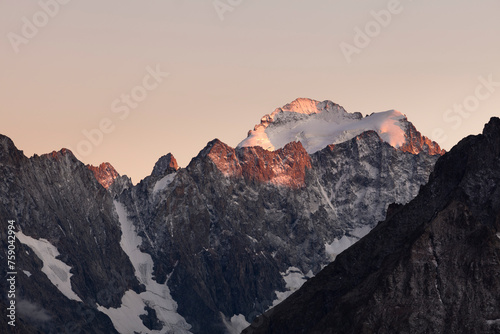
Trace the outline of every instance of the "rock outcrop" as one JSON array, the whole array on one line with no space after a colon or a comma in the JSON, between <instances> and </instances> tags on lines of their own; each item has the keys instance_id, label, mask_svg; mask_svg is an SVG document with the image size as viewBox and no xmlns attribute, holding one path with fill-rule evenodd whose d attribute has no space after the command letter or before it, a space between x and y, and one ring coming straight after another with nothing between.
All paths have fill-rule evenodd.
<instances>
[{"instance_id":1,"label":"rock outcrop","mask_svg":"<svg viewBox=\"0 0 500 334\"><path fill-rule=\"evenodd\" d=\"M179 168L176 160L172 154L168 153L167 155L163 156L159 159L155 165L151 174L151 176L163 176L170 173L175 172Z\"/></svg>"},{"instance_id":2,"label":"rock outcrop","mask_svg":"<svg viewBox=\"0 0 500 334\"><path fill-rule=\"evenodd\" d=\"M107 189L113 184L115 180L119 175L118 173L110 163L103 163L96 167L91 165L87 165L87 168L92 171L97 181L106 189Z\"/></svg>"}]
</instances>

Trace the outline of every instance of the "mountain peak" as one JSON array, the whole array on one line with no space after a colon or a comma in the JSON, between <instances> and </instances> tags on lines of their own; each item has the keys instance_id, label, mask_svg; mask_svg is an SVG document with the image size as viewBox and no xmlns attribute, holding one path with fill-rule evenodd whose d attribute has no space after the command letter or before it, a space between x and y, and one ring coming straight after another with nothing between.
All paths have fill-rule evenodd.
<instances>
[{"instance_id":1,"label":"mountain peak","mask_svg":"<svg viewBox=\"0 0 500 334\"><path fill-rule=\"evenodd\" d=\"M293 101L287 104L280 108L275 109L273 113L272 113L263 117L269 116L270 120L276 121L278 116L282 116L280 118L287 114L292 113L304 115L310 115L328 113L330 114L330 119L334 114L341 118L354 119L361 119L362 117L361 113L349 113L341 106L329 100L322 101L318 101L313 99L305 98L298 98Z\"/></svg>"},{"instance_id":2,"label":"mountain peak","mask_svg":"<svg viewBox=\"0 0 500 334\"><path fill-rule=\"evenodd\" d=\"M179 168L176 160L172 154L168 152L168 154L161 157L156 163L154 167L151 175L154 176L163 176L170 173L175 172Z\"/></svg>"},{"instance_id":3,"label":"mountain peak","mask_svg":"<svg viewBox=\"0 0 500 334\"><path fill-rule=\"evenodd\" d=\"M422 135L414 126L411 122L408 122L405 133L405 142L399 148L400 150L414 154L417 154L421 152L425 152L432 155L443 155L446 151L440 148L439 144Z\"/></svg>"},{"instance_id":4,"label":"mountain peak","mask_svg":"<svg viewBox=\"0 0 500 334\"><path fill-rule=\"evenodd\" d=\"M318 107L319 101L307 98L298 98L293 101L292 102L287 104L281 108L276 109L282 111L294 112L304 114L309 114L318 113Z\"/></svg>"},{"instance_id":5,"label":"mountain peak","mask_svg":"<svg viewBox=\"0 0 500 334\"><path fill-rule=\"evenodd\" d=\"M21 150L18 150L12 140L8 137L0 134L0 163L12 163L16 164L26 158Z\"/></svg>"},{"instance_id":6,"label":"mountain peak","mask_svg":"<svg viewBox=\"0 0 500 334\"><path fill-rule=\"evenodd\" d=\"M372 130L378 133L381 138L395 148L415 154L426 152L430 154L444 154L438 144L422 136L407 119L405 115L396 110L391 110L375 113L365 117L359 112L349 113L343 107L328 100L320 102L313 99L299 98L267 115L262 118L260 123L255 126L253 131L249 131L248 136L237 147L245 147L258 146L271 151L284 147L288 142L301 141L304 147L310 155L332 144L337 144L349 140L366 131Z\"/></svg>"},{"instance_id":7,"label":"mountain peak","mask_svg":"<svg viewBox=\"0 0 500 334\"><path fill-rule=\"evenodd\" d=\"M101 163L98 167L91 165L87 165L87 168L92 171L97 181L107 190L114 182L117 177L119 177L119 174L111 164L107 162Z\"/></svg>"},{"instance_id":8,"label":"mountain peak","mask_svg":"<svg viewBox=\"0 0 500 334\"><path fill-rule=\"evenodd\" d=\"M391 205L384 220L366 236L336 257L336 259L285 301L256 319L243 333L342 333L410 333L415 332L438 333L496 333L498 329L500 290L498 280L491 278L500 276L500 263L497 259L500 245L500 191L497 185L500 178L500 119L493 117L485 127L482 135L467 137L439 159L429 181L412 201L405 205Z\"/></svg>"},{"instance_id":9,"label":"mountain peak","mask_svg":"<svg viewBox=\"0 0 500 334\"><path fill-rule=\"evenodd\" d=\"M242 178L250 182L265 183L291 188L302 188L305 184L305 180L306 170L311 168L311 158L305 150L300 142L292 142L275 151L264 150L260 146L239 148L235 149L222 142L218 139L214 139L208 143L206 147L191 161L187 168L189 170L193 170L205 164L201 161L209 161L210 165L214 167L226 177Z\"/></svg>"},{"instance_id":10,"label":"mountain peak","mask_svg":"<svg viewBox=\"0 0 500 334\"><path fill-rule=\"evenodd\" d=\"M497 137L500 132L500 118L496 117L492 117L488 123L485 126L483 130L483 135L487 137Z\"/></svg>"},{"instance_id":11,"label":"mountain peak","mask_svg":"<svg viewBox=\"0 0 500 334\"><path fill-rule=\"evenodd\" d=\"M59 160L61 157L68 156L72 158L76 158L72 152L71 150L64 148L60 149L62 150L56 151L55 150L50 153L44 154L40 157L48 157L52 158L56 160Z\"/></svg>"}]
</instances>

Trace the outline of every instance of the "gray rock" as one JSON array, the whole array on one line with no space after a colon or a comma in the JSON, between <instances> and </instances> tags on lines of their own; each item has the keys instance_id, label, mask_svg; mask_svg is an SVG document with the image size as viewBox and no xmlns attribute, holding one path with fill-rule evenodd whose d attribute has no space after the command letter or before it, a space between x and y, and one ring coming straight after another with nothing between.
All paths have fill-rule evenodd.
<instances>
[{"instance_id":1,"label":"gray rock","mask_svg":"<svg viewBox=\"0 0 500 334\"><path fill-rule=\"evenodd\" d=\"M278 333L500 333L500 325L500 202L500 119L492 118L481 135L467 137L438 161L427 185L422 187L417 197L405 206L391 206L386 220L380 223L369 234L347 250L284 302L260 316L243 333L247 334Z\"/></svg>"},{"instance_id":2,"label":"gray rock","mask_svg":"<svg viewBox=\"0 0 500 334\"><path fill-rule=\"evenodd\" d=\"M295 272L316 274L333 259L324 246L344 237L357 240L357 228L370 228L383 219L390 202L407 203L417 194L420 186L426 182L438 155L433 155L415 133L419 154L412 154L410 148L397 149L382 141L375 132L366 132L346 142L328 147L309 156L298 141L273 152L257 147L234 149L217 140L210 142L186 168L179 169L171 154L160 158L151 175L134 186L128 177L117 175L111 166L91 171L66 150L28 159L5 137L0 137L0 218L3 224L9 219L15 219L23 233L36 239L43 238L59 249L61 260L72 268L71 286L82 302L67 299L41 271L42 263L29 247L20 245L20 267L32 273L30 277L20 276L20 297L46 311L50 319L42 324L28 317L19 318L23 326L46 332L53 332L70 325L72 333L115 333L110 318L97 310L97 306L118 307L125 292L130 289L139 293L145 288L137 282L130 260L120 246L121 230L112 200L123 204L143 241L140 250L153 256L155 281L167 284L181 314L190 325L192 333L222 333L227 331L223 321L241 313L249 321L269 308L277 297L276 292L288 289L282 275L293 267ZM148 328L164 328L150 307L140 319Z\"/></svg>"},{"instance_id":3,"label":"gray rock","mask_svg":"<svg viewBox=\"0 0 500 334\"><path fill-rule=\"evenodd\" d=\"M82 299L83 303L76 302L65 297L49 280L45 274L41 272L42 263L30 248L17 241L17 259L18 283L17 299L47 310L48 320L40 323L30 317L28 312L23 318L23 309L19 310L19 322L28 327L34 326L46 333L65 332L61 329L70 328L72 333L111 333L115 332L110 320L96 309L97 303L107 307L118 306L125 291L130 288L140 291L140 287L134 276L132 267L128 258L122 250L120 244L120 232L110 193L98 183L92 172L79 162L68 149L41 156L35 156L29 159L16 149L11 140L0 135L0 218L3 236L6 231L7 220L15 220L16 227L26 235L38 239L42 238L47 240L59 250L61 260L72 268L71 285L74 292ZM6 263L7 238L2 236L0 257L1 263ZM5 277L6 267L2 265L0 276ZM27 277L21 270L29 271L33 276ZM6 295L2 294L1 301L6 303Z\"/></svg>"},{"instance_id":4,"label":"gray rock","mask_svg":"<svg viewBox=\"0 0 500 334\"><path fill-rule=\"evenodd\" d=\"M243 314L249 320L269 308L276 297L275 292L286 290L282 275L291 266L315 274L332 260L325 250L325 245L361 227L374 227L377 221L384 219L388 205L393 202L407 203L417 194L420 186L425 183L438 157L424 153L416 155L398 150L381 140L375 132L367 132L347 142L327 148L309 156L299 143L293 143L278 151L270 152L258 147L234 149L217 140L210 142L190 164L186 169L179 170L161 190L156 187L162 180L152 176L121 193L118 199L130 209L129 215L144 236L143 249L154 256L156 277L162 282L169 276L168 283L174 298L179 303L179 312L193 327L193 333L221 333L223 326L220 313L228 318L236 314Z\"/></svg>"}]
</instances>

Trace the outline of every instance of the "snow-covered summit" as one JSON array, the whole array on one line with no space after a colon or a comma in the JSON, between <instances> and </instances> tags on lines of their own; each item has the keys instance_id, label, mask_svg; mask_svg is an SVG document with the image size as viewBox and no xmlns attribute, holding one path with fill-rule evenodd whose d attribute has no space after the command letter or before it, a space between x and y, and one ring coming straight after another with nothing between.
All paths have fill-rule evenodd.
<instances>
[{"instance_id":1,"label":"snow-covered summit","mask_svg":"<svg viewBox=\"0 0 500 334\"><path fill-rule=\"evenodd\" d=\"M349 113L343 107L330 101L319 101L303 98L299 98L281 108L277 108L271 115L265 115L253 130L249 131L248 137L241 142L238 147L260 146L265 149L272 151L284 147L288 142L300 141L309 154L316 152L331 144L337 144L351 139L369 130L377 132L381 139L396 148L406 149L409 143L409 129L414 127L408 121L405 115L396 110L374 113L364 118L359 112Z\"/></svg>"},{"instance_id":2,"label":"snow-covered summit","mask_svg":"<svg viewBox=\"0 0 500 334\"><path fill-rule=\"evenodd\" d=\"M363 116L359 113L347 113L344 108L337 104L331 101L327 100L321 102L319 101L307 98L297 98L297 99L286 105L280 108L278 108L270 115L273 116L282 112L293 112L303 114L315 114L320 113L325 111L328 112L337 113L345 117L349 117L353 116L356 118L360 118Z\"/></svg>"}]
</instances>

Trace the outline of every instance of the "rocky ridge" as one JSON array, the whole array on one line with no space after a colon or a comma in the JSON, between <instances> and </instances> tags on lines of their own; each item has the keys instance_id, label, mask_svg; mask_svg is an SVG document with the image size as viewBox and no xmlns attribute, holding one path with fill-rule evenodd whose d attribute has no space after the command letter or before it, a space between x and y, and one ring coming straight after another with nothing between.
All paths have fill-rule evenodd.
<instances>
[{"instance_id":1,"label":"rocky ridge","mask_svg":"<svg viewBox=\"0 0 500 334\"><path fill-rule=\"evenodd\" d=\"M392 146L406 152L416 154L423 152L433 155L441 155L445 153L437 143L420 134L404 115L397 111L393 110L371 114L364 117L359 112L349 113L343 107L328 100L322 102L305 98L298 98L292 102L264 116L254 129L249 131L247 138L240 143L237 147L245 147L260 146L267 150L274 150L282 147L292 141L301 141L307 152L311 154L316 152L331 144L335 144L346 141L366 131L376 131L381 138Z\"/></svg>"},{"instance_id":2,"label":"rocky ridge","mask_svg":"<svg viewBox=\"0 0 500 334\"><path fill-rule=\"evenodd\" d=\"M352 243L384 217L388 204L396 201L406 203L417 194L420 186L425 183L437 157L424 153L417 155L395 149L371 130L344 143L330 146L309 156L300 143L295 142L273 152L258 147L234 149L217 140L210 142L188 166L161 177L148 177L137 185L120 192L118 200L130 210L129 215L142 235L148 236L143 248L155 258L155 275L161 282L168 277L172 295L179 305L179 311L192 326L193 333L218 333L225 330L221 319L231 319L240 314L249 320L272 305L278 291L286 291L284 277L290 268L296 268L303 278L316 273L342 250L341 241L348 240Z\"/></svg>"},{"instance_id":3,"label":"rocky ridge","mask_svg":"<svg viewBox=\"0 0 500 334\"><path fill-rule=\"evenodd\" d=\"M492 118L481 135L465 138L437 162L428 183L422 187L417 197L405 206L391 206L384 221L380 222L369 234L347 250L285 301L256 319L243 333L482 333L498 333L500 329L500 284L497 278L500 274L500 118Z\"/></svg>"},{"instance_id":4,"label":"rocky ridge","mask_svg":"<svg viewBox=\"0 0 500 334\"><path fill-rule=\"evenodd\" d=\"M80 162L67 150L27 159L6 136L0 139L0 172L3 176L0 186L1 219L15 219L25 235L38 240L45 239L62 254L58 258L71 268L70 286L81 301L67 299L42 271L43 263L29 247L22 245L20 267L32 274L20 277L22 298L46 310L48 316L41 322L25 315L19 319L21 324L49 332L59 330L69 323L83 333L115 332L116 323L100 310L122 307L128 298L143 296L151 286L166 285L173 299L164 300L170 309L178 312L189 325L191 333L218 333L231 332L278 302L278 296L291 292L289 282L292 276L302 281L318 272L349 244L355 242L385 216L388 205L394 202L406 203L411 200L426 181L438 157L418 132L412 132L416 149L408 147L407 151L393 147L375 131L365 131L343 142L327 146L309 155L301 142L293 141L272 152L257 146L232 148L217 140L211 141L186 168L179 168L171 153L159 159L150 175L134 186L127 177L117 175L111 166L105 164L91 170ZM175 330L176 323L161 323L158 319L158 306L150 303L126 319L145 325L143 332L160 333ZM151 256L152 267L126 252L122 240L127 222L140 240L140 258ZM59 296L57 307L52 305L53 296ZM135 267L151 272L151 282L148 275Z\"/></svg>"}]
</instances>

